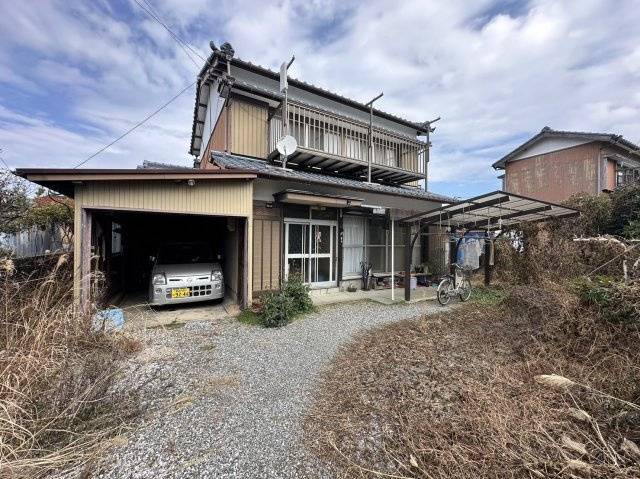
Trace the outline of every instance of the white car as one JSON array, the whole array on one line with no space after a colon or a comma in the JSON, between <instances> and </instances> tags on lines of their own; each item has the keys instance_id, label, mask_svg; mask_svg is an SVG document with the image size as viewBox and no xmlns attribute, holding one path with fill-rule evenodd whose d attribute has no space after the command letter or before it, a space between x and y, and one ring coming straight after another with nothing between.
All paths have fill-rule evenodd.
<instances>
[{"instance_id":1,"label":"white car","mask_svg":"<svg viewBox=\"0 0 640 479\"><path fill-rule=\"evenodd\" d=\"M153 264L149 288L149 303L153 305L165 305L221 299L224 297L224 279L222 269L219 262L221 258L220 254L215 255L211 245L204 243L192 242L188 243L168 243L160 247L157 256L152 258Z\"/></svg>"}]
</instances>

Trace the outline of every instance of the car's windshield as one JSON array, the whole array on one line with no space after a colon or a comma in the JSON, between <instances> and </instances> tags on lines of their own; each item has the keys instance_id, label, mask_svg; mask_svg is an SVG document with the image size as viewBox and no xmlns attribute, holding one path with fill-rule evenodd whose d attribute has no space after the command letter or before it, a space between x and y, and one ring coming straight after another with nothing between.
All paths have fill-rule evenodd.
<instances>
[{"instance_id":1,"label":"car's windshield","mask_svg":"<svg viewBox=\"0 0 640 479\"><path fill-rule=\"evenodd\" d=\"M214 252L212 246L205 243L175 243L161 246L159 251L157 264L174 264L197 263L209 263L215 261Z\"/></svg>"}]
</instances>

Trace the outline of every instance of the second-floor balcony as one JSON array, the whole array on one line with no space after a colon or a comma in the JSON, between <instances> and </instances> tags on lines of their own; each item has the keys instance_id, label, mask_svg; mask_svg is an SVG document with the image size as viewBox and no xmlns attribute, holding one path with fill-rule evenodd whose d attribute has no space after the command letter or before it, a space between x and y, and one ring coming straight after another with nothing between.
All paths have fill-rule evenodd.
<instances>
[{"instance_id":1,"label":"second-floor balcony","mask_svg":"<svg viewBox=\"0 0 640 479\"><path fill-rule=\"evenodd\" d=\"M288 103L289 118L288 133L296 139L298 144L297 151L288 157L286 165L297 168L309 168L331 174L336 174L366 180L368 175L369 135L369 125L364 123L295 103ZM426 143L385 129L374 127L372 133L374 147L371 162L371 175L372 181L396 184L407 183L425 178ZM269 121L269 159L275 162L282 161L276 149L276 143L283 135L283 127L282 116L273 116Z\"/></svg>"}]
</instances>

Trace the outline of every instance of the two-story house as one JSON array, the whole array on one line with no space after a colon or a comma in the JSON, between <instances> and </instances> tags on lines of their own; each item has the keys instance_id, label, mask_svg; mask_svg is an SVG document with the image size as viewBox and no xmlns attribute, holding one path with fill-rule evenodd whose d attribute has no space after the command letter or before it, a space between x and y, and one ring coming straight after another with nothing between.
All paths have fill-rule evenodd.
<instances>
[{"instance_id":1,"label":"two-story house","mask_svg":"<svg viewBox=\"0 0 640 479\"><path fill-rule=\"evenodd\" d=\"M221 50L214 50L200 73L190 152L196 157L195 166L202 169L237 168L255 173L253 200L252 288L254 292L277 288L280 280L293 272L301 274L312 287L337 287L349 282L359 284L361 262L371 263L374 272L385 273L402 270L404 262L402 253L403 230L393 223L394 219L415 211L431 209L452 199L428 192L428 125L406 120L301 81L289 78L285 98L281 82L281 74L235 58L226 44ZM298 148L286 158L286 169L275 144L287 133L295 138ZM429 258L426 235L415 247L413 263L418 265ZM435 259L435 241L432 241L431 260Z\"/></svg>"},{"instance_id":2,"label":"two-story house","mask_svg":"<svg viewBox=\"0 0 640 479\"><path fill-rule=\"evenodd\" d=\"M640 147L618 135L606 133L597 133L562 131L544 127L540 132L493 164L493 168L505 171L501 177L503 184L503 190L551 202L561 202L576 194L583 193L596 195L639 180L640 176Z\"/></svg>"},{"instance_id":3,"label":"two-story house","mask_svg":"<svg viewBox=\"0 0 640 479\"><path fill-rule=\"evenodd\" d=\"M312 287L329 291L359 285L362 264L370 264L373 272L386 277L405 270L406 257L413 268L429 260L432 268L446 270L448 245L436 227L422 230L412 249L405 248L410 230L396 220L438 208L454 199L427 191L430 124L410 121L276 72L236 59L231 45L214 48L198 76L190 149L195 159L194 168L180 168L148 162L145 169L24 169L17 174L75 199L75 250L76 290L83 305L92 298L92 273L99 269L111 292L142 293L149 283L150 261L163 243L199 240L215 246L220 260L228 298L246 306L257 293L278 289L283 279L296 272ZM286 159L278 150L279 139L291 135L298 147L287 151ZM194 295L208 293L191 285Z\"/></svg>"}]
</instances>

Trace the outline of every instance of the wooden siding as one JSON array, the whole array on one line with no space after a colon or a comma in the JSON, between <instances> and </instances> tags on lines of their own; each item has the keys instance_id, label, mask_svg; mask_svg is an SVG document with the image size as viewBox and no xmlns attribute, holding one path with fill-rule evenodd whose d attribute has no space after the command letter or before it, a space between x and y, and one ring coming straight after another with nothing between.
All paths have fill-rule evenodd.
<instances>
[{"instance_id":1,"label":"wooden siding","mask_svg":"<svg viewBox=\"0 0 640 479\"><path fill-rule=\"evenodd\" d=\"M551 202L561 202L578 193L597 194L598 174L598 166L600 155L600 148L598 143L590 143L506 163L505 180L506 191L524 195Z\"/></svg>"},{"instance_id":2,"label":"wooden siding","mask_svg":"<svg viewBox=\"0 0 640 479\"><path fill-rule=\"evenodd\" d=\"M606 163L606 183L604 188L610 190L614 190L617 185L617 173L616 175L617 166L615 161L607 158Z\"/></svg>"},{"instance_id":3,"label":"wooden siding","mask_svg":"<svg viewBox=\"0 0 640 479\"><path fill-rule=\"evenodd\" d=\"M254 292L278 289L280 285L282 241L282 223L279 208L266 208L264 202L255 202L253 214L253 256L252 260L253 266L252 288Z\"/></svg>"},{"instance_id":4,"label":"wooden siding","mask_svg":"<svg viewBox=\"0 0 640 479\"><path fill-rule=\"evenodd\" d=\"M227 104L226 103L222 110L202 156L201 168L207 168L212 166L210 161L211 151L227 151L228 146L226 137L229 111Z\"/></svg>"},{"instance_id":5,"label":"wooden siding","mask_svg":"<svg viewBox=\"0 0 640 479\"><path fill-rule=\"evenodd\" d=\"M261 158L267 158L268 134L267 107L259 104L243 101L235 98L231 101L230 124L230 151L237 154Z\"/></svg>"},{"instance_id":6,"label":"wooden siding","mask_svg":"<svg viewBox=\"0 0 640 479\"><path fill-rule=\"evenodd\" d=\"M189 186L184 182L144 181L102 182L88 182L76 187L76 199L78 206L86 208L97 208L151 211L165 213L178 213L226 216L250 216L252 212L252 183L247 181L196 181L195 186Z\"/></svg>"}]
</instances>

